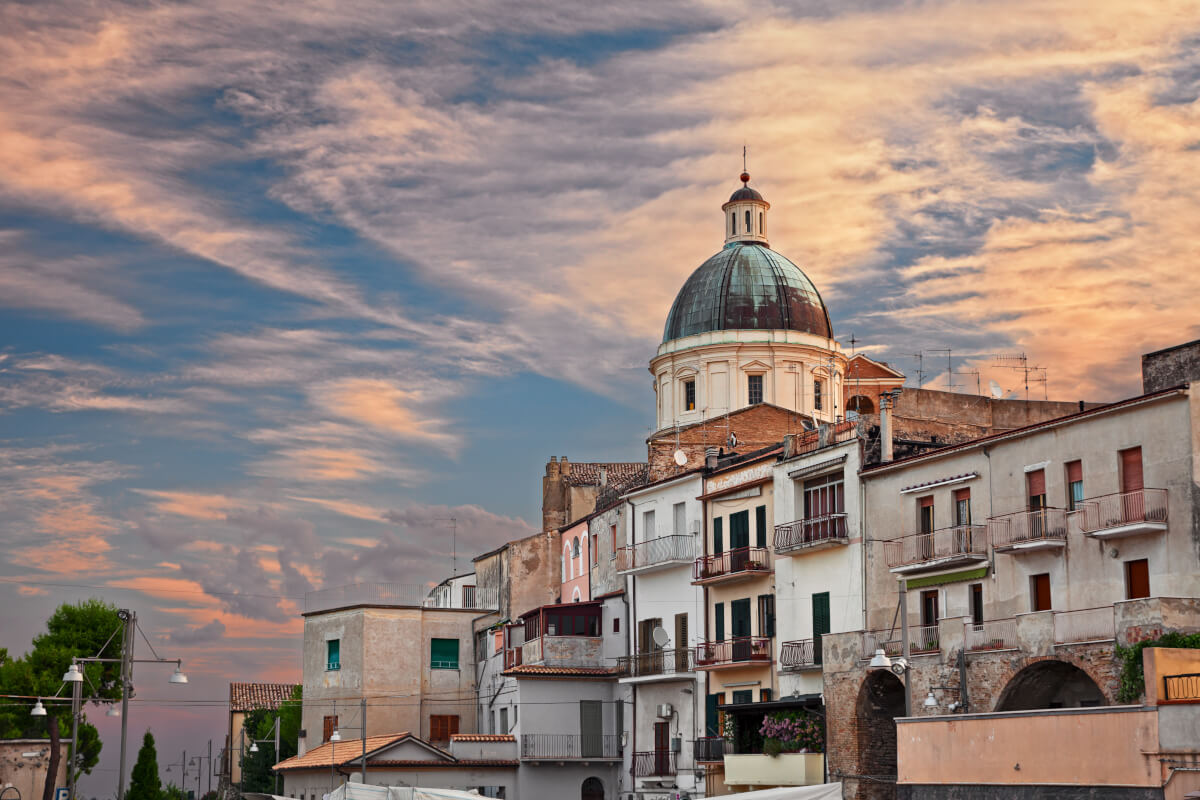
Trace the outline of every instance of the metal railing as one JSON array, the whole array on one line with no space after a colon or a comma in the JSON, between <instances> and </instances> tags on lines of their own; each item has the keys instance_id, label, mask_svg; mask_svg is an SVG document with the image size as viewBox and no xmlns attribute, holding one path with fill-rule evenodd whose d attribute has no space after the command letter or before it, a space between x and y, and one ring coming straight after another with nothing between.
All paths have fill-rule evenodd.
<instances>
[{"instance_id":1,"label":"metal railing","mask_svg":"<svg viewBox=\"0 0 1200 800\"><path fill-rule=\"evenodd\" d=\"M604 759L616 759L621 757L620 735L590 734L521 734L521 758L531 760Z\"/></svg>"},{"instance_id":2,"label":"metal railing","mask_svg":"<svg viewBox=\"0 0 1200 800\"><path fill-rule=\"evenodd\" d=\"M753 547L742 547L714 555L699 557L693 564L693 580L703 580L747 572L770 572L772 568L769 551L765 548Z\"/></svg>"},{"instance_id":3,"label":"metal railing","mask_svg":"<svg viewBox=\"0 0 1200 800\"><path fill-rule=\"evenodd\" d=\"M466 608L474 610L495 610L499 608L499 587L475 587L471 593L464 593L463 601L470 600L474 605L457 605L450 586L429 587L424 585L379 582L353 584L306 592L304 602L304 614L355 606L450 608Z\"/></svg>"},{"instance_id":4,"label":"metal railing","mask_svg":"<svg viewBox=\"0 0 1200 800\"><path fill-rule=\"evenodd\" d=\"M688 647L645 652L629 656L622 656L617 659L619 671L624 675L632 677L663 675L691 672L694 668L693 651Z\"/></svg>"},{"instance_id":5,"label":"metal railing","mask_svg":"<svg viewBox=\"0 0 1200 800\"><path fill-rule=\"evenodd\" d=\"M1055 644L1064 644L1094 641L1105 641L1115 639L1115 624L1114 611L1112 605L1095 608L1053 612Z\"/></svg>"},{"instance_id":6,"label":"metal railing","mask_svg":"<svg viewBox=\"0 0 1200 800\"><path fill-rule=\"evenodd\" d=\"M654 750L656 751L638 752L633 753L633 773L635 777L672 776L676 774L676 754L668 750Z\"/></svg>"},{"instance_id":7,"label":"metal railing","mask_svg":"<svg viewBox=\"0 0 1200 800\"><path fill-rule=\"evenodd\" d=\"M1169 675L1164 676L1164 699L1173 701L1182 700L1200 700L1200 673L1191 673L1187 674Z\"/></svg>"},{"instance_id":8,"label":"metal railing","mask_svg":"<svg viewBox=\"0 0 1200 800\"><path fill-rule=\"evenodd\" d=\"M862 657L869 660L877 649L882 649L890 657L900 656L902 652L902 631L898 629L884 629L872 631L864 631L862 635ZM910 626L909 631L909 652L917 654L933 652L940 649L940 644L937 624L929 626Z\"/></svg>"},{"instance_id":9,"label":"metal railing","mask_svg":"<svg viewBox=\"0 0 1200 800\"><path fill-rule=\"evenodd\" d=\"M1166 523L1168 518L1168 498L1166 489L1146 488L1087 499L1079 503L1077 511L1080 528L1086 534L1137 523Z\"/></svg>"},{"instance_id":10,"label":"metal railing","mask_svg":"<svg viewBox=\"0 0 1200 800\"><path fill-rule=\"evenodd\" d=\"M790 448L788 458L812 452L840 443L854 439L857 435L857 422L853 420L848 420L834 425L822 425L818 430L796 435Z\"/></svg>"},{"instance_id":11,"label":"metal railing","mask_svg":"<svg viewBox=\"0 0 1200 800\"><path fill-rule=\"evenodd\" d=\"M776 552L787 552L827 542L843 542L848 541L846 513L833 513L809 518L775 526L774 545Z\"/></svg>"},{"instance_id":12,"label":"metal railing","mask_svg":"<svg viewBox=\"0 0 1200 800\"><path fill-rule=\"evenodd\" d=\"M772 657L771 648L771 639L766 637L737 637L729 640L700 643L695 649L695 664L697 668L702 667L745 662L770 662Z\"/></svg>"},{"instance_id":13,"label":"metal railing","mask_svg":"<svg viewBox=\"0 0 1200 800\"><path fill-rule=\"evenodd\" d=\"M693 561L696 557L697 543L696 536L675 534L652 539L621 548L617 552L617 571L626 571L672 561Z\"/></svg>"},{"instance_id":14,"label":"metal railing","mask_svg":"<svg viewBox=\"0 0 1200 800\"><path fill-rule=\"evenodd\" d=\"M986 527L982 525L959 525L940 529L927 533L915 534L884 542L885 550L885 560L889 568L913 565L958 556L976 555L982 557L987 555L987 540Z\"/></svg>"},{"instance_id":15,"label":"metal railing","mask_svg":"<svg viewBox=\"0 0 1200 800\"><path fill-rule=\"evenodd\" d=\"M964 624L964 636L965 646L968 651L979 651L1013 649L1017 648L1016 625L1016 620L1012 618L986 621L980 623L968 622Z\"/></svg>"},{"instance_id":16,"label":"metal railing","mask_svg":"<svg viewBox=\"0 0 1200 800\"><path fill-rule=\"evenodd\" d=\"M1020 543L1051 540L1065 540L1067 535L1066 509L1045 508L1016 512L988 519L988 531L993 547L999 548Z\"/></svg>"},{"instance_id":17,"label":"metal railing","mask_svg":"<svg viewBox=\"0 0 1200 800\"><path fill-rule=\"evenodd\" d=\"M703 737L695 740L693 749L694 759L697 763L722 761L726 750L727 742L723 737Z\"/></svg>"},{"instance_id":18,"label":"metal railing","mask_svg":"<svg viewBox=\"0 0 1200 800\"><path fill-rule=\"evenodd\" d=\"M822 664L821 640L817 637L812 639L789 641L781 644L780 665L784 667L800 668L818 666Z\"/></svg>"}]
</instances>

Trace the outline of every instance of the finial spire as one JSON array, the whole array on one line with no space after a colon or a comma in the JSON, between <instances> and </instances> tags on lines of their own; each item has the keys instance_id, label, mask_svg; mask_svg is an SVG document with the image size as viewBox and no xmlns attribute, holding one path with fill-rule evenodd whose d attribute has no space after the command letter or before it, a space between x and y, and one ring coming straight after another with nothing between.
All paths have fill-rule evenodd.
<instances>
[{"instance_id":1,"label":"finial spire","mask_svg":"<svg viewBox=\"0 0 1200 800\"><path fill-rule=\"evenodd\" d=\"M743 150L743 171L739 177L743 184L747 185L750 178L747 168L747 149L744 143Z\"/></svg>"}]
</instances>

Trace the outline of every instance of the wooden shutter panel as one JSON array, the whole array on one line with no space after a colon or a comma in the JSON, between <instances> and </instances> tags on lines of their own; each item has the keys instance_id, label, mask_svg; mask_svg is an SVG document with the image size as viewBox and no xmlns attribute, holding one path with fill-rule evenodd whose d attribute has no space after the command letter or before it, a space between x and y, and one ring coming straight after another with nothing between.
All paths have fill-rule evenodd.
<instances>
[{"instance_id":1,"label":"wooden shutter panel","mask_svg":"<svg viewBox=\"0 0 1200 800\"><path fill-rule=\"evenodd\" d=\"M1066 466L1067 472L1067 480L1069 484L1075 482L1082 481L1082 468L1081 461L1076 460L1068 463Z\"/></svg>"},{"instance_id":2,"label":"wooden shutter panel","mask_svg":"<svg viewBox=\"0 0 1200 800\"><path fill-rule=\"evenodd\" d=\"M766 505L756 506L756 547L763 548L767 547L767 535L766 531L767 519L766 513L767 509Z\"/></svg>"},{"instance_id":3,"label":"wooden shutter panel","mask_svg":"<svg viewBox=\"0 0 1200 800\"><path fill-rule=\"evenodd\" d=\"M1121 486L1122 492L1128 492L1140 490L1144 487L1143 478L1141 447L1124 450L1120 452L1121 464Z\"/></svg>"},{"instance_id":4,"label":"wooden shutter panel","mask_svg":"<svg viewBox=\"0 0 1200 800\"><path fill-rule=\"evenodd\" d=\"M1040 469L1027 473L1027 477L1028 493L1030 497L1046 494L1045 481L1045 471Z\"/></svg>"},{"instance_id":5,"label":"wooden shutter panel","mask_svg":"<svg viewBox=\"0 0 1200 800\"><path fill-rule=\"evenodd\" d=\"M675 649L680 650L688 647L688 615L685 613L675 615Z\"/></svg>"}]
</instances>

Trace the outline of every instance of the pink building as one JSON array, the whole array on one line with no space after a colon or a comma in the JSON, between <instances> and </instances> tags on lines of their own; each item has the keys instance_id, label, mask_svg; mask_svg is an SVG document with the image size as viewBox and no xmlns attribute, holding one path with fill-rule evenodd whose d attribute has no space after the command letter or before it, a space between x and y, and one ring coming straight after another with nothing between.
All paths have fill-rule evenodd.
<instances>
[{"instance_id":1,"label":"pink building","mask_svg":"<svg viewBox=\"0 0 1200 800\"><path fill-rule=\"evenodd\" d=\"M589 578L591 561L593 554L589 544L588 524L585 519L560 529L561 535L561 602L566 603L587 601L591 599Z\"/></svg>"}]
</instances>

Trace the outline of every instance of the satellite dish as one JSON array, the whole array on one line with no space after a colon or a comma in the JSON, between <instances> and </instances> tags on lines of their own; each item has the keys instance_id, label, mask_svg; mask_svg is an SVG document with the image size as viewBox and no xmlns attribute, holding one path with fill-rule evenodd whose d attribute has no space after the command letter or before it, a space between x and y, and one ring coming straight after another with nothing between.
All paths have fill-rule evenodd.
<instances>
[{"instance_id":1,"label":"satellite dish","mask_svg":"<svg viewBox=\"0 0 1200 800\"><path fill-rule=\"evenodd\" d=\"M737 447L738 441L735 433L731 432L728 438L728 446L732 449Z\"/></svg>"},{"instance_id":2,"label":"satellite dish","mask_svg":"<svg viewBox=\"0 0 1200 800\"><path fill-rule=\"evenodd\" d=\"M688 459L686 454L682 449L677 449L674 453L673 457L675 462L678 466L682 466L686 465Z\"/></svg>"},{"instance_id":3,"label":"satellite dish","mask_svg":"<svg viewBox=\"0 0 1200 800\"><path fill-rule=\"evenodd\" d=\"M669 641L670 640L668 632L661 626L656 626L651 633L651 637L655 645L660 648L665 648Z\"/></svg>"},{"instance_id":4,"label":"satellite dish","mask_svg":"<svg viewBox=\"0 0 1200 800\"><path fill-rule=\"evenodd\" d=\"M1003 398L1004 394L1004 389L994 380L990 380L990 391L992 396L997 399Z\"/></svg>"}]
</instances>

